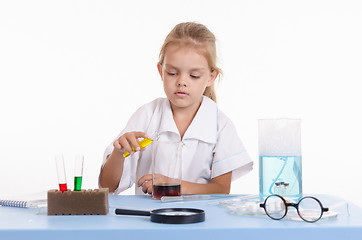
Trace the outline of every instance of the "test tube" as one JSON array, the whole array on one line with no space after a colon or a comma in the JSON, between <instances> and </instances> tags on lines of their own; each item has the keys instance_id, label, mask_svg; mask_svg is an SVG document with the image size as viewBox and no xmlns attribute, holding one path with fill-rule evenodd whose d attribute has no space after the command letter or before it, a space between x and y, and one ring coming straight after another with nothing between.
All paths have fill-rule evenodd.
<instances>
[{"instance_id":1,"label":"test tube","mask_svg":"<svg viewBox=\"0 0 362 240\"><path fill-rule=\"evenodd\" d=\"M58 178L59 188L60 191L67 191L67 184L65 170L64 159L62 154L57 154L55 157Z\"/></svg>"},{"instance_id":2,"label":"test tube","mask_svg":"<svg viewBox=\"0 0 362 240\"><path fill-rule=\"evenodd\" d=\"M153 142L153 141L158 139L159 135L158 136L158 132L154 132L150 137L146 138L145 138L139 142L139 145L142 149L143 148L147 146ZM128 157L129 155L130 157L130 153L129 152L125 152L123 155L124 158ZM135 150L132 146L132 150L135 151Z\"/></svg>"},{"instance_id":3,"label":"test tube","mask_svg":"<svg viewBox=\"0 0 362 240\"><path fill-rule=\"evenodd\" d=\"M74 191L81 191L82 180L83 170L84 156L82 155L79 155L75 156L75 165L74 182Z\"/></svg>"}]
</instances>

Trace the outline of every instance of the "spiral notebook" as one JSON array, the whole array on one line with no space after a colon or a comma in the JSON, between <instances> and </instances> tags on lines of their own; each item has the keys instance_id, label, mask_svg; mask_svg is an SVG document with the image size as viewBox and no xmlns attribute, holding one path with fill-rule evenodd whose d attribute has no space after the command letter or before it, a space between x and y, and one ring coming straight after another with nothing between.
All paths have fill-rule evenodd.
<instances>
[{"instance_id":1,"label":"spiral notebook","mask_svg":"<svg viewBox=\"0 0 362 240\"><path fill-rule=\"evenodd\" d=\"M39 192L41 193L36 193L22 196L8 197L2 198L4 197L0 197L0 206L9 207L31 208L35 208L46 207L47 205L46 192Z\"/></svg>"}]
</instances>

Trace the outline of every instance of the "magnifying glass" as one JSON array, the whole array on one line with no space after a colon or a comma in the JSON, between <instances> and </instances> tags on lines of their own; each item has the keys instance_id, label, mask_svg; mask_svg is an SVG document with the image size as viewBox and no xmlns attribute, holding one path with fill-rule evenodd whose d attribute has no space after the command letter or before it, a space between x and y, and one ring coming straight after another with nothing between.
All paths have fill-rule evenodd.
<instances>
[{"instance_id":1,"label":"magnifying glass","mask_svg":"<svg viewBox=\"0 0 362 240\"><path fill-rule=\"evenodd\" d=\"M199 209L185 208L164 208L162 209L157 209L149 211L132 210L126 209L116 209L114 214L121 215L133 215L146 216L150 216L152 222L160 223L175 224L181 224L196 223L205 221L205 214L204 210Z\"/></svg>"}]
</instances>

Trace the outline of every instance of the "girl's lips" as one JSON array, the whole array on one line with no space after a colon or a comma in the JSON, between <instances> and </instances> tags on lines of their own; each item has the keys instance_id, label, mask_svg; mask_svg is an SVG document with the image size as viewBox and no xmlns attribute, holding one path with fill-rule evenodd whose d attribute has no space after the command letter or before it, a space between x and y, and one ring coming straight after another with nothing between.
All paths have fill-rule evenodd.
<instances>
[{"instance_id":1,"label":"girl's lips","mask_svg":"<svg viewBox=\"0 0 362 240\"><path fill-rule=\"evenodd\" d=\"M178 90L175 94L180 97L184 97L188 95L186 92L179 91Z\"/></svg>"}]
</instances>

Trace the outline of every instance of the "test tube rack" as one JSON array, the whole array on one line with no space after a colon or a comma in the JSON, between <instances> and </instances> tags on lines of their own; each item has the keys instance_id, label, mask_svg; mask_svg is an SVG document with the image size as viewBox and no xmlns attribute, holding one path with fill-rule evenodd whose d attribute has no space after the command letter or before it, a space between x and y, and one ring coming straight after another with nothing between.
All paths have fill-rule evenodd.
<instances>
[{"instance_id":1,"label":"test tube rack","mask_svg":"<svg viewBox=\"0 0 362 240\"><path fill-rule=\"evenodd\" d=\"M53 190L49 190L47 194L47 215L106 215L109 211L108 192L109 194L108 188L101 188L99 189L89 190L73 191L69 190L65 191Z\"/></svg>"}]
</instances>

